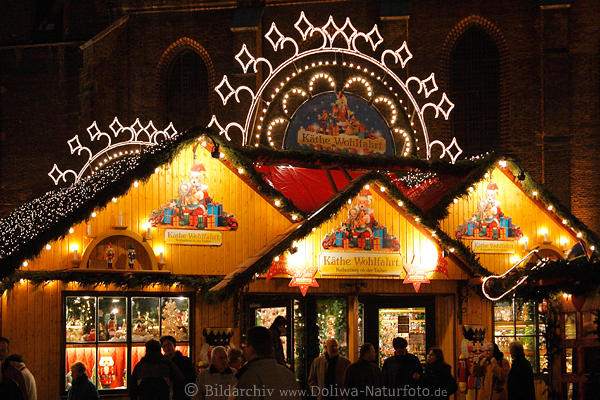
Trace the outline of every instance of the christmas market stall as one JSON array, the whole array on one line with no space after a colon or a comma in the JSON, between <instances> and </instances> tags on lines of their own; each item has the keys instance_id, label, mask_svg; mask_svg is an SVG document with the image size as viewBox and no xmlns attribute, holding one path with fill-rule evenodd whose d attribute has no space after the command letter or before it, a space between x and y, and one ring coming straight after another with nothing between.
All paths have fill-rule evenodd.
<instances>
[{"instance_id":1,"label":"christmas market stall","mask_svg":"<svg viewBox=\"0 0 600 400\"><path fill-rule=\"evenodd\" d=\"M65 395L71 383L69 365L82 360L103 396L127 398L128 380L147 340L169 334L177 338L178 348L200 368L207 366L210 349L216 345L239 347L245 329L255 325L270 326L278 315L287 319L283 358L302 383L306 381L308 369L328 338L337 338L341 352L356 361L361 343L374 343L380 363L393 353L392 338L402 336L423 363L430 348L440 346L459 383L457 398L476 399L479 382L470 372L486 343L495 341L508 358L509 342L520 340L537 375L537 399L560 393L590 393L600 350L596 310L600 307L596 234L578 220L512 158L494 154L460 160L461 149L454 138L449 145L431 138L426 121L449 117L454 104L439 90L433 73L424 79L413 76L402 79L393 71L403 69L412 57L406 43L396 50L379 48L383 41L375 25L369 33L313 26L302 13L296 28L301 39L282 36L274 22L265 37L275 51L296 50L277 66L264 57L255 58L244 44L236 58L245 73L261 64L266 69L260 88L232 87L226 75L215 89L225 107L249 94L245 121L223 123L215 115L207 126L178 131L172 124L160 129L140 119L125 124L117 118L106 128L94 123L67 142L72 154L88 156L79 172L53 165L48 176L60 187L18 208L0 222L1 335L10 338L12 351L22 353L37 379L40 399ZM314 34L324 41L307 51L302 43ZM109 144L95 154L87 144L100 139Z\"/></svg>"}]
</instances>

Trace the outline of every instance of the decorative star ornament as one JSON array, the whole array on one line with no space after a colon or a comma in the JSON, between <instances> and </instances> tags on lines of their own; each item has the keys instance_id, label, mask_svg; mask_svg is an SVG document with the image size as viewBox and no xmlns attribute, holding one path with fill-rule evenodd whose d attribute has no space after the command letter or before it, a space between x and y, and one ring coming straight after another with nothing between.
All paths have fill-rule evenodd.
<instances>
[{"instance_id":1,"label":"decorative star ornament","mask_svg":"<svg viewBox=\"0 0 600 400\"><path fill-rule=\"evenodd\" d=\"M307 292L309 287L320 287L315 279L316 269L311 270L305 269L299 269L293 273L293 277L289 284L289 287L299 287L300 290L303 296L305 296Z\"/></svg>"},{"instance_id":2,"label":"decorative star ornament","mask_svg":"<svg viewBox=\"0 0 600 400\"><path fill-rule=\"evenodd\" d=\"M270 268L267 272L266 278L266 282L269 282L271 278L280 275L290 275L287 265L287 260L284 256L280 256L278 260L272 263Z\"/></svg>"},{"instance_id":3,"label":"decorative star ornament","mask_svg":"<svg viewBox=\"0 0 600 400\"><path fill-rule=\"evenodd\" d=\"M428 279L426 271L419 271L416 265L412 264L408 265L404 265L403 267L406 272L405 278L402 283L406 284L411 283L413 286L416 292L419 292L422 283L430 283L429 279Z\"/></svg>"},{"instance_id":4,"label":"decorative star ornament","mask_svg":"<svg viewBox=\"0 0 600 400\"><path fill-rule=\"evenodd\" d=\"M299 287L300 290L303 296L305 296L307 292L309 287L319 287L319 286L314 276L308 275L301 276L294 276L290 282L288 287Z\"/></svg>"}]
</instances>

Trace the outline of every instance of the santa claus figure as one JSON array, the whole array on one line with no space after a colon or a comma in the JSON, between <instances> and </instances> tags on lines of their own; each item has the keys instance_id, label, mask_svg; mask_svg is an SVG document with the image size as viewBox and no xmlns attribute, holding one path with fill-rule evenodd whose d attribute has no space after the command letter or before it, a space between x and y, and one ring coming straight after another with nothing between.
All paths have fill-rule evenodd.
<instances>
[{"instance_id":1,"label":"santa claus figure","mask_svg":"<svg viewBox=\"0 0 600 400\"><path fill-rule=\"evenodd\" d=\"M488 225L488 228L499 227L499 219L502 215L500 209L500 203L497 199L498 187L495 182L490 182L487 187L486 197L482 199L479 203L478 208L480 215L482 224Z\"/></svg>"},{"instance_id":2,"label":"santa claus figure","mask_svg":"<svg viewBox=\"0 0 600 400\"><path fill-rule=\"evenodd\" d=\"M375 224L374 210L371 207L372 199L372 195L369 190L363 189L357 197L357 201L356 208L358 211L357 219L358 223L358 228L356 229L358 232L362 232L367 231L372 234L372 228Z\"/></svg>"},{"instance_id":3,"label":"santa claus figure","mask_svg":"<svg viewBox=\"0 0 600 400\"><path fill-rule=\"evenodd\" d=\"M208 193L208 186L204 182L206 178L206 170L202 163L197 163L192 166L189 175L189 181L181 184L179 190L182 204L190 211L199 209L203 210L200 214L206 213L206 206L211 200Z\"/></svg>"}]
</instances>

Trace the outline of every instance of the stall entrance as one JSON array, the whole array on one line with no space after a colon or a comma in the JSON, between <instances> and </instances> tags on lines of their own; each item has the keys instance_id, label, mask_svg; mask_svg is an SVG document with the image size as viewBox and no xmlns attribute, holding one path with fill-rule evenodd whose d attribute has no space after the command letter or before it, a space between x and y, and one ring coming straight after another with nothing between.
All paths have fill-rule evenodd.
<instances>
[{"instance_id":1,"label":"stall entrance","mask_svg":"<svg viewBox=\"0 0 600 400\"><path fill-rule=\"evenodd\" d=\"M359 296L359 324L358 329L359 343L369 342L374 345L380 366L382 365L384 360L394 354L392 342L395 337L404 337L408 342L408 351L418 357L421 362L425 362L428 350L435 345L435 300L433 296L398 297L376 296Z\"/></svg>"},{"instance_id":2,"label":"stall entrance","mask_svg":"<svg viewBox=\"0 0 600 400\"><path fill-rule=\"evenodd\" d=\"M281 338L284 346L284 351L287 363L294 371L298 379L302 382L306 382L312 361L322 353L327 339L334 338L338 341L341 355L348 356L347 298L338 296L314 296L308 295L304 297L289 295L267 295L258 294L246 296L245 301L246 314L244 330L256 325L268 327L279 314L287 318L288 324L286 336Z\"/></svg>"}]
</instances>

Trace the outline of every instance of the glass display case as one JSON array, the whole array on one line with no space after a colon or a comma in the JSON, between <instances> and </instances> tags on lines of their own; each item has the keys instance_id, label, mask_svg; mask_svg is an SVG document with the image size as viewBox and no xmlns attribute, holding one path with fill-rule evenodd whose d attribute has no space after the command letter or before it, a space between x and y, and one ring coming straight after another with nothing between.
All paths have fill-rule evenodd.
<instances>
[{"instance_id":1,"label":"glass display case","mask_svg":"<svg viewBox=\"0 0 600 400\"><path fill-rule=\"evenodd\" d=\"M97 328L98 341L105 342L126 342L127 338L127 312L126 297L98 297Z\"/></svg>"},{"instance_id":2,"label":"glass display case","mask_svg":"<svg viewBox=\"0 0 600 400\"><path fill-rule=\"evenodd\" d=\"M85 364L89 376L100 391L127 390L127 377L145 353L145 342L151 339L158 339L162 336L169 335L176 337L178 344L177 349L187 356L190 352L189 341L189 321L190 297L152 296L143 297L118 295L110 296L102 292L102 296L86 295L68 295L64 296L65 318L64 332L65 344L65 391L70 388L72 381L70 366L79 360Z\"/></svg>"},{"instance_id":3,"label":"glass display case","mask_svg":"<svg viewBox=\"0 0 600 400\"><path fill-rule=\"evenodd\" d=\"M327 339L332 338L336 339L339 347L339 351L341 355L347 356L347 338L348 334L347 317L347 303L345 298L329 298L317 298L316 303L317 320L319 343L319 353L325 352L325 346Z\"/></svg>"},{"instance_id":4,"label":"glass display case","mask_svg":"<svg viewBox=\"0 0 600 400\"><path fill-rule=\"evenodd\" d=\"M189 298L183 297L172 298L164 297L161 300L161 336L168 335L173 336L178 341L189 341Z\"/></svg>"},{"instance_id":5,"label":"glass display case","mask_svg":"<svg viewBox=\"0 0 600 400\"><path fill-rule=\"evenodd\" d=\"M418 308L385 308L379 309L379 359L381 364L387 358L394 355L393 339L399 336L405 338L408 342L408 351L418 357L421 362L425 362L426 358L426 312L424 307Z\"/></svg>"},{"instance_id":6,"label":"glass display case","mask_svg":"<svg viewBox=\"0 0 600 400\"><path fill-rule=\"evenodd\" d=\"M543 335L543 329L540 329L537 307L536 302L523 302L516 299L505 301L499 301L494 304L494 340L507 359L511 361L509 346L511 342L518 341L523 344L525 355L535 372L543 371L546 365L545 350Z\"/></svg>"},{"instance_id":7,"label":"glass display case","mask_svg":"<svg viewBox=\"0 0 600 400\"><path fill-rule=\"evenodd\" d=\"M131 297L132 335L131 337L133 342L142 342L144 343L151 339L160 339L159 310L159 304L160 298L156 297Z\"/></svg>"}]
</instances>

